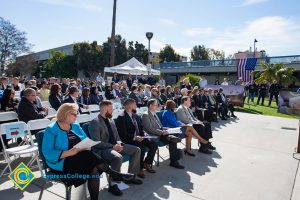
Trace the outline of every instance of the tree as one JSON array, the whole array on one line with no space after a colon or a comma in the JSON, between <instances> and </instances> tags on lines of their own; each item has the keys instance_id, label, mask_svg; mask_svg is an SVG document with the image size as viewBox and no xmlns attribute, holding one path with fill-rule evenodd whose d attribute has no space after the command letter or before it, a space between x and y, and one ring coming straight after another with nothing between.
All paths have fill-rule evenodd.
<instances>
[{"instance_id":1,"label":"tree","mask_svg":"<svg viewBox=\"0 0 300 200\"><path fill-rule=\"evenodd\" d=\"M263 62L261 65L262 71L254 71L253 74L256 79L255 82L259 84L266 80L271 83L273 80L277 80L279 84L286 85L288 85L296 81L298 79L293 75L295 70L293 67L287 67L282 63L276 64L272 64Z\"/></svg>"},{"instance_id":2,"label":"tree","mask_svg":"<svg viewBox=\"0 0 300 200\"><path fill-rule=\"evenodd\" d=\"M208 49L207 50L209 57L210 60L224 60L225 58L225 52L222 50L217 50L210 48Z\"/></svg>"},{"instance_id":3,"label":"tree","mask_svg":"<svg viewBox=\"0 0 300 200\"><path fill-rule=\"evenodd\" d=\"M114 0L113 9L113 10L112 27L110 49L111 50L110 53L110 66L114 66L115 64L115 33L116 17L116 10L117 0Z\"/></svg>"},{"instance_id":4,"label":"tree","mask_svg":"<svg viewBox=\"0 0 300 200\"><path fill-rule=\"evenodd\" d=\"M69 56L62 52L54 51L54 50L50 52L51 56L52 57L48 59L46 64L44 65L43 69L45 73L44 74L45 77L49 77L53 76L58 77L76 77L78 72L77 68L75 66L75 60L74 56Z\"/></svg>"},{"instance_id":5,"label":"tree","mask_svg":"<svg viewBox=\"0 0 300 200\"><path fill-rule=\"evenodd\" d=\"M31 74L38 69L38 64L37 64L35 56L32 54L28 54L30 55L23 56L16 58L15 62L11 63L7 65L7 69L5 71L6 74L16 76L22 76L27 74Z\"/></svg>"},{"instance_id":6,"label":"tree","mask_svg":"<svg viewBox=\"0 0 300 200\"><path fill-rule=\"evenodd\" d=\"M127 61L128 56L126 44L126 40L121 37L123 36L119 35L116 35L115 38L115 56L116 54L115 65L116 65L120 64L126 61ZM104 66L109 66L110 64L109 59L111 56L110 46L111 42L111 38L108 38L107 41L102 44L103 50L103 56Z\"/></svg>"},{"instance_id":7,"label":"tree","mask_svg":"<svg viewBox=\"0 0 300 200\"><path fill-rule=\"evenodd\" d=\"M27 43L26 33L18 30L15 25L11 24L9 21L5 20L1 17L0 18L0 76L4 72L4 68L7 63L8 62L12 62L16 57L16 56L29 51L31 46L29 43Z\"/></svg>"},{"instance_id":8,"label":"tree","mask_svg":"<svg viewBox=\"0 0 300 200\"><path fill-rule=\"evenodd\" d=\"M180 57L179 54L177 54L171 45L167 45L162 49L161 49L159 53L159 57L162 61L171 62L176 62L180 61Z\"/></svg>"},{"instance_id":9,"label":"tree","mask_svg":"<svg viewBox=\"0 0 300 200\"><path fill-rule=\"evenodd\" d=\"M102 70L104 65L103 58L103 52L101 46L98 45L96 41L94 41L94 42L90 44L86 42L78 43L74 45L73 49L73 53L74 55L76 68L79 70L83 70L84 74L89 77L93 77L94 75Z\"/></svg>"},{"instance_id":10,"label":"tree","mask_svg":"<svg viewBox=\"0 0 300 200\"><path fill-rule=\"evenodd\" d=\"M204 45L200 46L202 45L196 45L196 47L195 45L191 51L191 58L193 61L202 60L209 60L209 54L207 50Z\"/></svg>"},{"instance_id":11,"label":"tree","mask_svg":"<svg viewBox=\"0 0 300 200\"><path fill-rule=\"evenodd\" d=\"M134 57L141 62L145 64L148 62L148 51L145 46L141 43L135 42L134 47L133 45L133 41L129 41L131 42L128 42L128 50L127 48L128 55L128 59Z\"/></svg>"}]
</instances>

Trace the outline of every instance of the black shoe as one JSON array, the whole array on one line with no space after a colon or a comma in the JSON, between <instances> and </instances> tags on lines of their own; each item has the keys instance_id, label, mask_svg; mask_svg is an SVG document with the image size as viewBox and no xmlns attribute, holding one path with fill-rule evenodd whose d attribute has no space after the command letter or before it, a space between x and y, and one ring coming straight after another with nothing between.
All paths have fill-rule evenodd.
<instances>
[{"instance_id":1,"label":"black shoe","mask_svg":"<svg viewBox=\"0 0 300 200\"><path fill-rule=\"evenodd\" d=\"M139 179L135 178L131 180L126 181L128 180L122 182L125 182L123 183L130 184L139 185L143 184L143 181Z\"/></svg>"},{"instance_id":2,"label":"black shoe","mask_svg":"<svg viewBox=\"0 0 300 200\"><path fill-rule=\"evenodd\" d=\"M207 145L203 145L203 143L199 149L200 154L201 153L207 154L211 154L213 153L209 150Z\"/></svg>"},{"instance_id":3,"label":"black shoe","mask_svg":"<svg viewBox=\"0 0 300 200\"><path fill-rule=\"evenodd\" d=\"M231 117L236 118L237 118L237 115L236 117L233 113L231 116Z\"/></svg>"},{"instance_id":4,"label":"black shoe","mask_svg":"<svg viewBox=\"0 0 300 200\"><path fill-rule=\"evenodd\" d=\"M220 118L223 120L227 120L228 119L224 117Z\"/></svg>"},{"instance_id":5,"label":"black shoe","mask_svg":"<svg viewBox=\"0 0 300 200\"><path fill-rule=\"evenodd\" d=\"M184 166L180 165L178 161L174 161L170 163L170 166L174 167L178 169L184 169Z\"/></svg>"},{"instance_id":6,"label":"black shoe","mask_svg":"<svg viewBox=\"0 0 300 200\"><path fill-rule=\"evenodd\" d=\"M196 155L192 153L185 150L184 151L185 155L191 156L195 156Z\"/></svg>"},{"instance_id":7,"label":"black shoe","mask_svg":"<svg viewBox=\"0 0 300 200\"><path fill-rule=\"evenodd\" d=\"M216 146L215 148L211 143L210 141L207 145L207 148L210 150L216 150Z\"/></svg>"},{"instance_id":8,"label":"black shoe","mask_svg":"<svg viewBox=\"0 0 300 200\"><path fill-rule=\"evenodd\" d=\"M114 185L109 187L108 192L109 192L116 196L120 196L124 193L119 189L117 184Z\"/></svg>"},{"instance_id":9,"label":"black shoe","mask_svg":"<svg viewBox=\"0 0 300 200\"><path fill-rule=\"evenodd\" d=\"M225 117L230 118L229 115L225 115Z\"/></svg>"},{"instance_id":10,"label":"black shoe","mask_svg":"<svg viewBox=\"0 0 300 200\"><path fill-rule=\"evenodd\" d=\"M115 175L115 177L112 175L113 180L116 181L129 181L133 180L135 176L134 175L134 174L127 173L125 174L119 174Z\"/></svg>"},{"instance_id":11,"label":"black shoe","mask_svg":"<svg viewBox=\"0 0 300 200\"><path fill-rule=\"evenodd\" d=\"M181 142L181 139L180 138L173 135L168 135L167 138L168 141L172 142L177 143Z\"/></svg>"}]
</instances>

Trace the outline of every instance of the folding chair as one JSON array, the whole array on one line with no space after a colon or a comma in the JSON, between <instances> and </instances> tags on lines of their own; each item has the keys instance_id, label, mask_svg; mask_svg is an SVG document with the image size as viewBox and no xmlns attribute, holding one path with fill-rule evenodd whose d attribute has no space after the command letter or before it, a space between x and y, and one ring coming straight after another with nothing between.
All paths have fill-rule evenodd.
<instances>
[{"instance_id":1,"label":"folding chair","mask_svg":"<svg viewBox=\"0 0 300 200\"><path fill-rule=\"evenodd\" d=\"M51 108L52 107L49 101L41 101L42 108L43 107Z\"/></svg>"},{"instance_id":2,"label":"folding chair","mask_svg":"<svg viewBox=\"0 0 300 200\"><path fill-rule=\"evenodd\" d=\"M80 114L82 115L78 115L77 118L76 122L80 124L81 126L85 123L91 121L90 115L88 114Z\"/></svg>"},{"instance_id":3,"label":"folding chair","mask_svg":"<svg viewBox=\"0 0 300 200\"><path fill-rule=\"evenodd\" d=\"M8 112L1 112L0 115L0 124L6 123L19 121L18 118L18 116L16 112L10 111ZM4 141L4 144L7 145L8 145L8 140L7 140L5 135L0 136L3 137ZM0 151L2 150L0 145Z\"/></svg>"},{"instance_id":4,"label":"folding chair","mask_svg":"<svg viewBox=\"0 0 300 200\"><path fill-rule=\"evenodd\" d=\"M95 104L91 104L93 105L88 105L88 110L90 114L93 113L99 113L100 112L100 108L99 105Z\"/></svg>"},{"instance_id":5,"label":"folding chair","mask_svg":"<svg viewBox=\"0 0 300 200\"><path fill-rule=\"evenodd\" d=\"M56 115L57 111L53 108L48 108L48 115L46 116L51 116Z\"/></svg>"},{"instance_id":6,"label":"folding chair","mask_svg":"<svg viewBox=\"0 0 300 200\"><path fill-rule=\"evenodd\" d=\"M123 110L119 110L115 109L117 110L113 110L112 116L113 114L113 119L115 119L121 114L125 111Z\"/></svg>"},{"instance_id":7,"label":"folding chair","mask_svg":"<svg viewBox=\"0 0 300 200\"><path fill-rule=\"evenodd\" d=\"M27 137L28 135L28 141L29 143L24 145L10 148L6 148L3 141L2 137L0 137L3 148L4 155L7 165L2 171L0 177L4 174L8 167L11 173L12 169L11 165L14 160L11 160L10 156L16 156L17 158L21 156L22 155L29 154L33 154L32 158L30 160L27 164L28 167L31 167L34 162L35 161L36 161L42 176L42 172L38 154L38 150L37 146L34 145L30 131L28 131L28 127L25 122L19 121L21 122L13 122L2 124L0 126L1 135L6 135L8 139L17 138Z\"/></svg>"},{"instance_id":8,"label":"folding chair","mask_svg":"<svg viewBox=\"0 0 300 200\"><path fill-rule=\"evenodd\" d=\"M138 115L142 115L143 113L148 112L148 107L139 107L141 108L137 108L137 113Z\"/></svg>"},{"instance_id":9,"label":"folding chair","mask_svg":"<svg viewBox=\"0 0 300 200\"><path fill-rule=\"evenodd\" d=\"M53 172L51 172L49 167L47 165L44 155L42 151L42 144L44 135L44 131L41 131L37 133L37 140L39 155L41 159L43 164L44 174L46 176L41 176L46 178L45 179L45 180L41 186L41 192L40 190L39 200L41 200L45 186L47 182L47 181L51 181L63 184L65 186L66 192L66 199L69 200L71 199L71 192L72 186L68 186L63 182L59 179L47 179L47 177L55 177Z\"/></svg>"},{"instance_id":10,"label":"folding chair","mask_svg":"<svg viewBox=\"0 0 300 200\"><path fill-rule=\"evenodd\" d=\"M49 119L43 118L45 119L41 119L31 120L27 122L28 129L31 133L32 134L37 135L34 133L36 133L42 130L46 129L47 126L52 123Z\"/></svg>"},{"instance_id":11,"label":"folding chair","mask_svg":"<svg viewBox=\"0 0 300 200\"><path fill-rule=\"evenodd\" d=\"M114 102L113 105L113 110L122 110L122 104L119 102Z\"/></svg>"}]
</instances>

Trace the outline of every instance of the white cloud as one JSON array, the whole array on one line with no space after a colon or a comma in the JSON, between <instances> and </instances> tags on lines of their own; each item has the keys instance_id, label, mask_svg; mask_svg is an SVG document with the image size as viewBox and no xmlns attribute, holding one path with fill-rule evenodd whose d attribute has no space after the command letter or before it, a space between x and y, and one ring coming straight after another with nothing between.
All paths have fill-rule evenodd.
<instances>
[{"instance_id":1,"label":"white cloud","mask_svg":"<svg viewBox=\"0 0 300 200\"><path fill-rule=\"evenodd\" d=\"M183 34L191 37L199 36L208 35L212 33L213 32L213 28L211 27L205 27L201 28L199 27L197 28L192 28L186 29L184 32L183 30Z\"/></svg>"},{"instance_id":2,"label":"white cloud","mask_svg":"<svg viewBox=\"0 0 300 200\"><path fill-rule=\"evenodd\" d=\"M270 1L268 0L244 0L244 2L240 5L241 7L250 6L256 4L264 3L265 2Z\"/></svg>"},{"instance_id":3,"label":"white cloud","mask_svg":"<svg viewBox=\"0 0 300 200\"><path fill-rule=\"evenodd\" d=\"M177 23L174 21L170 19L164 18L160 18L159 21L161 24L168 26L173 26L171 27L177 26Z\"/></svg>"},{"instance_id":4,"label":"white cloud","mask_svg":"<svg viewBox=\"0 0 300 200\"><path fill-rule=\"evenodd\" d=\"M232 27L220 32L220 34L208 44L208 47L223 50L225 51L227 55L237 52L239 50L248 50L250 46L253 48L253 42L255 37L259 42L255 44L258 50L266 50L267 54L275 56L276 55L296 54L300 53L299 42L300 44L300 24L292 19L285 18L280 16L268 16L244 23L242 26L236 27Z\"/></svg>"},{"instance_id":5,"label":"white cloud","mask_svg":"<svg viewBox=\"0 0 300 200\"><path fill-rule=\"evenodd\" d=\"M86 0L84 1L80 0L33 0L41 3L50 4L48 5L62 6L76 8L80 8L89 11L98 12L103 10L103 9L99 4L99 2L95 0Z\"/></svg>"}]
</instances>

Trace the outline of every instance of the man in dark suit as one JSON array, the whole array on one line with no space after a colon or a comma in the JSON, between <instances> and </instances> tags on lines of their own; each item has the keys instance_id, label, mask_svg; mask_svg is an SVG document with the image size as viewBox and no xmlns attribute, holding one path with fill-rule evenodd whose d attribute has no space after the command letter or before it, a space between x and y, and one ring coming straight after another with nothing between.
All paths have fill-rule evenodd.
<instances>
[{"instance_id":1,"label":"man in dark suit","mask_svg":"<svg viewBox=\"0 0 300 200\"><path fill-rule=\"evenodd\" d=\"M157 141L158 142L159 140L169 145L170 162L170 166L180 169L184 169L184 165L183 167L178 161L182 157L182 153L180 149L177 148L177 143L181 141L181 139L173 135L169 135L168 131L164 129L156 113L158 107L158 103L156 99L152 99L147 102L148 110L148 112L143 114L142 117L142 123L144 131L151 135L157 136L159 137Z\"/></svg>"},{"instance_id":2,"label":"man in dark suit","mask_svg":"<svg viewBox=\"0 0 300 200\"><path fill-rule=\"evenodd\" d=\"M131 74L129 72L129 76L126 81L128 87L131 88L134 80L133 79Z\"/></svg>"},{"instance_id":3,"label":"man in dark suit","mask_svg":"<svg viewBox=\"0 0 300 200\"><path fill-rule=\"evenodd\" d=\"M34 104L34 102L36 98L36 92L35 90L31 88L28 88L24 90L22 99L21 100L18 107L17 111L18 117L20 121L24 121L26 123L31 120L45 118L46 114L47 116L48 109L38 110L38 109ZM41 113L41 111L43 111L47 113L45 114Z\"/></svg>"},{"instance_id":4,"label":"man in dark suit","mask_svg":"<svg viewBox=\"0 0 300 200\"><path fill-rule=\"evenodd\" d=\"M228 111L228 109L231 113L231 117L236 118L236 116L234 114L234 107L231 102L227 99L225 94L223 92L223 88L219 88L219 91L217 99L218 99L218 103L222 104L221 105L222 108L223 106L225 116L229 118Z\"/></svg>"},{"instance_id":5,"label":"man in dark suit","mask_svg":"<svg viewBox=\"0 0 300 200\"><path fill-rule=\"evenodd\" d=\"M138 80L139 83L143 84L143 85L147 83L147 81L143 74L141 74L141 76Z\"/></svg>"},{"instance_id":6,"label":"man in dark suit","mask_svg":"<svg viewBox=\"0 0 300 200\"><path fill-rule=\"evenodd\" d=\"M142 126L140 117L136 113L136 107L137 109L136 103L134 99L128 98L130 99L125 100L124 105L125 110L122 115L119 116L116 121L116 125L122 141L128 144L135 145L141 149L140 166L140 171L138 175L139 177L144 178L145 176L143 172L144 167L149 173L155 173L155 170L152 169L152 165L158 145L157 143L151 140L144 139L145 134ZM149 150L145 159L144 159L147 147Z\"/></svg>"},{"instance_id":7,"label":"man in dark suit","mask_svg":"<svg viewBox=\"0 0 300 200\"><path fill-rule=\"evenodd\" d=\"M123 143L120 138L114 121L112 118L112 113L113 109L112 102L108 100L103 100L100 104L100 114L94 119L90 123L88 127L91 139L95 141L102 141L91 149L95 154L106 160L111 166L115 170L120 172L123 158L122 154L126 154L130 156L128 172L134 174L138 174L140 170L140 149L135 146ZM119 189L116 183L110 187L108 191L116 195L122 195L122 193ZM127 183L138 184L142 184L142 181L136 178Z\"/></svg>"},{"instance_id":8,"label":"man in dark suit","mask_svg":"<svg viewBox=\"0 0 300 200\"><path fill-rule=\"evenodd\" d=\"M78 103L77 99L79 95L79 91L77 87L78 86L71 86L68 91L68 96L64 99L63 103L75 103L81 108L88 108L88 106L80 103ZM81 109L79 109L79 112L82 113Z\"/></svg>"}]
</instances>

